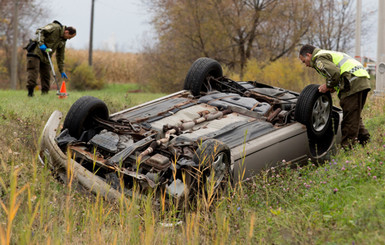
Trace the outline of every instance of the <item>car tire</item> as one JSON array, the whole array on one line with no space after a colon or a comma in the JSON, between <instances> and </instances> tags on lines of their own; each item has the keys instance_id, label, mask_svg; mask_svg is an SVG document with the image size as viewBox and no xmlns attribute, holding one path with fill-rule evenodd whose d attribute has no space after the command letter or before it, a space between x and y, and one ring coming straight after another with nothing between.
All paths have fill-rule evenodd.
<instances>
[{"instance_id":1,"label":"car tire","mask_svg":"<svg viewBox=\"0 0 385 245\"><path fill-rule=\"evenodd\" d=\"M189 70L185 79L184 86L184 90L190 90L193 95L195 96L199 95L201 91L206 92L210 90L207 78L211 76L215 78L223 77L223 71L221 66L219 62L213 59L205 57L203 57L196 60L192 65Z\"/></svg>"},{"instance_id":2,"label":"car tire","mask_svg":"<svg viewBox=\"0 0 385 245\"><path fill-rule=\"evenodd\" d=\"M94 125L92 121L94 117L98 117L106 120L109 118L109 114L108 109L105 103L101 100L97 98L90 96L84 96L80 98L73 104L68 112L64 121L63 129L68 129L70 135L78 139L82 134L85 131L92 128Z\"/></svg>"},{"instance_id":3,"label":"car tire","mask_svg":"<svg viewBox=\"0 0 385 245\"><path fill-rule=\"evenodd\" d=\"M214 139L209 139L200 144L194 155L193 160L199 166L198 168L199 170L195 177L195 186L197 193L202 193L201 188L203 187L206 193L213 193L213 191L217 191L225 188L229 178L231 178L230 169L230 150L228 146L222 142Z\"/></svg>"},{"instance_id":4,"label":"car tire","mask_svg":"<svg viewBox=\"0 0 385 245\"><path fill-rule=\"evenodd\" d=\"M332 100L330 92L324 93L319 92L318 89L319 85L311 84L306 86L300 94L296 103L295 116L295 120L303 124L307 127L308 135L312 138L317 138L322 137L328 132L330 125L331 127Z\"/></svg>"}]
</instances>

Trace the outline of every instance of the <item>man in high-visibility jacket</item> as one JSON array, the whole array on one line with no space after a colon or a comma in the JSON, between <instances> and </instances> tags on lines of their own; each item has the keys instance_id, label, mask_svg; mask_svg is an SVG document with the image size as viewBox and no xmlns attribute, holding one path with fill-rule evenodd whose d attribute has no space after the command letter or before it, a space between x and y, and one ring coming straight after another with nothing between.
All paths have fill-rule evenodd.
<instances>
[{"instance_id":1,"label":"man in high-visibility jacket","mask_svg":"<svg viewBox=\"0 0 385 245\"><path fill-rule=\"evenodd\" d=\"M362 122L361 113L365 103L367 95L370 90L370 76L361 63L344 53L340 52L319 49L311 45L307 44L300 49L299 58L307 67L312 67L320 74L326 78L326 83L319 86L319 92L324 93L337 91L340 101L340 105L343 111L343 120L341 125L342 131L342 140L341 145L344 147L350 147L358 141L360 144L364 145L370 140L370 134Z\"/></svg>"},{"instance_id":2,"label":"man in high-visibility jacket","mask_svg":"<svg viewBox=\"0 0 385 245\"><path fill-rule=\"evenodd\" d=\"M47 94L50 88L50 72L51 70L48 55L52 56L56 52L57 65L62 78L68 78L64 71L64 57L66 41L76 36L76 28L64 26L59 22L55 20L47 25L36 30L36 38L32 40L25 48L28 51L27 56L27 69L28 77L27 82L28 96L32 97L34 90L38 76L40 73L41 87L42 94Z\"/></svg>"}]
</instances>

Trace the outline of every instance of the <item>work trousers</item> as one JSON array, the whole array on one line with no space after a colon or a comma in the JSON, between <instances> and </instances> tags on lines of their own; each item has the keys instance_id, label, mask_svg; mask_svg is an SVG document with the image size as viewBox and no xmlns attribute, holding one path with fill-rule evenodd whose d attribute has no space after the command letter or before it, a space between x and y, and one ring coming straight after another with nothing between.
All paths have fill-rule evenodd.
<instances>
[{"instance_id":1,"label":"work trousers","mask_svg":"<svg viewBox=\"0 0 385 245\"><path fill-rule=\"evenodd\" d=\"M366 101L367 95L369 90L365 90L356 93L344 98L340 100L340 105L343 111L343 118L341 126L342 134L342 138L341 145L344 147L350 147L357 142L363 145L370 139L370 135L368 131L365 127L362 121L361 114L363 108Z\"/></svg>"},{"instance_id":2,"label":"work trousers","mask_svg":"<svg viewBox=\"0 0 385 245\"><path fill-rule=\"evenodd\" d=\"M49 91L50 87L50 64L48 64L41 62L39 58L34 56L27 56L27 71L28 75L27 82L27 86L28 90L30 88L34 89L36 87L37 83L38 76L40 73L41 89L42 93L46 93Z\"/></svg>"}]
</instances>

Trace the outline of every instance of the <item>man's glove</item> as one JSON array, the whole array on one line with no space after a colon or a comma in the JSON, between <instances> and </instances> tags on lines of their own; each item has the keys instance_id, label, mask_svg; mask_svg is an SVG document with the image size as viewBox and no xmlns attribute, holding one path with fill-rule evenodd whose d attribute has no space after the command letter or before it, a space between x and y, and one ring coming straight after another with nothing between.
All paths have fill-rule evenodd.
<instances>
[{"instance_id":1,"label":"man's glove","mask_svg":"<svg viewBox=\"0 0 385 245\"><path fill-rule=\"evenodd\" d=\"M61 75L62 78L64 78L68 79L67 74L66 76L65 72L62 72Z\"/></svg>"},{"instance_id":2,"label":"man's glove","mask_svg":"<svg viewBox=\"0 0 385 245\"><path fill-rule=\"evenodd\" d=\"M47 48L48 47L44 44L43 44L38 48L42 49L40 50L44 52Z\"/></svg>"}]
</instances>

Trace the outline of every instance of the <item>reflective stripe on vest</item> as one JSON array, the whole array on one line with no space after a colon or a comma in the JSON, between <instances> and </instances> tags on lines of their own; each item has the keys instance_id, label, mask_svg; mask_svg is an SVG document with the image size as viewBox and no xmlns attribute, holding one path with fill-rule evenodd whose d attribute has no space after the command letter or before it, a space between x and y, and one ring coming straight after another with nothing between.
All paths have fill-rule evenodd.
<instances>
[{"instance_id":1,"label":"reflective stripe on vest","mask_svg":"<svg viewBox=\"0 0 385 245\"><path fill-rule=\"evenodd\" d=\"M352 74L357 77L365 77L370 78L370 77L368 73L364 68L360 62L354 59L346 54L340 52L325 50L320 50L314 57L314 59L318 56L322 54L330 54L332 57L333 62L336 66L340 68L340 74L343 74L344 72L348 72Z\"/></svg>"}]
</instances>

